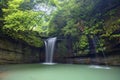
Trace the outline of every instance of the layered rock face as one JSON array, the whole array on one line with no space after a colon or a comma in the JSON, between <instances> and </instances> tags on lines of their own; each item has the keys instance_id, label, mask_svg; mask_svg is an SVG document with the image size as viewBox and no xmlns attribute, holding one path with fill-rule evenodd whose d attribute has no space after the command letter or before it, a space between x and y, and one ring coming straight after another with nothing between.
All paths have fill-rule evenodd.
<instances>
[{"instance_id":1,"label":"layered rock face","mask_svg":"<svg viewBox=\"0 0 120 80\"><path fill-rule=\"evenodd\" d=\"M39 49L28 45L20 41L16 41L14 40L1 37L0 38L0 64L7 64L11 63L9 64L14 63L28 63L39 62L40 59L39 58L40 50Z\"/></svg>"}]
</instances>

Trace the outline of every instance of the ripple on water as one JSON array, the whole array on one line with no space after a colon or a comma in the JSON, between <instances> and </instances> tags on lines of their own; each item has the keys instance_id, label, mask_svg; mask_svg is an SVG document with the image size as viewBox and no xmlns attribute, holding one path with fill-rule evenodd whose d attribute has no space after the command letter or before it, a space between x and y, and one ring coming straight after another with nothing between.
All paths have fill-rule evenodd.
<instances>
[{"instance_id":1,"label":"ripple on water","mask_svg":"<svg viewBox=\"0 0 120 80\"><path fill-rule=\"evenodd\" d=\"M111 68L107 66L102 66L96 65L92 65L88 67L92 68L101 69L111 69Z\"/></svg>"}]
</instances>

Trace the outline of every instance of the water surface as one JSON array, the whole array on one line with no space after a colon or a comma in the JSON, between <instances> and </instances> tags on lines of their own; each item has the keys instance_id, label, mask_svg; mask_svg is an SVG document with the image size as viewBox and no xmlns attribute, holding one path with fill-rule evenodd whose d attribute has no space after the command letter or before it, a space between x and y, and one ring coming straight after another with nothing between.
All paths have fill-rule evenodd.
<instances>
[{"instance_id":1,"label":"water surface","mask_svg":"<svg viewBox=\"0 0 120 80\"><path fill-rule=\"evenodd\" d=\"M98 68L90 67L90 65L81 65L65 64L58 64L52 65L36 64L20 64L16 65L8 65L0 66L0 80L120 80L120 67L110 67L110 69L100 68L102 67Z\"/></svg>"}]
</instances>

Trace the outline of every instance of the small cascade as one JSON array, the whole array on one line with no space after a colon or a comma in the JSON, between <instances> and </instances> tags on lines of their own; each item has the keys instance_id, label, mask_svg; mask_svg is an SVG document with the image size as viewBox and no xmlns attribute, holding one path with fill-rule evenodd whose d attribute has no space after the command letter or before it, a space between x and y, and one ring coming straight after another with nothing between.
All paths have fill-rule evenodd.
<instances>
[{"instance_id":1,"label":"small cascade","mask_svg":"<svg viewBox=\"0 0 120 80\"><path fill-rule=\"evenodd\" d=\"M46 52L45 59L45 63L42 64L47 64L51 65L56 63L53 63L53 57L54 51L55 43L57 39L56 37L52 38L49 38L44 41L45 45L45 52L46 50L45 54Z\"/></svg>"},{"instance_id":2,"label":"small cascade","mask_svg":"<svg viewBox=\"0 0 120 80\"><path fill-rule=\"evenodd\" d=\"M99 65L91 65L90 68L99 68L99 69L112 69L110 67L108 67L108 64L106 59L106 56L103 50L102 50L102 53L104 58L104 61L105 61L105 66L99 66ZM96 49L96 46L97 44L96 43L98 43L100 45L100 42L97 36L95 36L93 38L94 51ZM97 58L98 57L97 54L95 53ZM96 52L96 51L95 52Z\"/></svg>"},{"instance_id":3,"label":"small cascade","mask_svg":"<svg viewBox=\"0 0 120 80\"><path fill-rule=\"evenodd\" d=\"M103 49L102 48L102 52L104 59L106 66L108 66L107 59ZM100 46L100 42L97 36L95 36L98 43Z\"/></svg>"}]
</instances>

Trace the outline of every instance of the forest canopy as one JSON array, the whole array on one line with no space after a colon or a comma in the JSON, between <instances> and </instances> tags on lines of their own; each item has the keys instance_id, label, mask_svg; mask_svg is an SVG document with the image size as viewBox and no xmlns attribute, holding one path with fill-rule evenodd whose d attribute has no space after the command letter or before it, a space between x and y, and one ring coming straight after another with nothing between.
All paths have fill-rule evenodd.
<instances>
[{"instance_id":1,"label":"forest canopy","mask_svg":"<svg viewBox=\"0 0 120 80\"><path fill-rule=\"evenodd\" d=\"M87 50L90 48L89 45L90 41L95 42L96 52L99 52L103 50L108 50L112 47L109 46L114 46L120 44L120 0L1 0L0 7L1 5L0 16L0 20L1 26L0 31L5 34L13 38L13 39L17 39L22 40L26 42L30 45L38 47L42 47L43 46L43 42L42 38L45 37L50 37L57 36L58 38L62 38L67 39L71 44L73 48L73 51L78 53L79 54L86 53L90 52ZM108 44L112 41L113 41L117 42L113 45L114 44Z\"/></svg>"}]
</instances>

